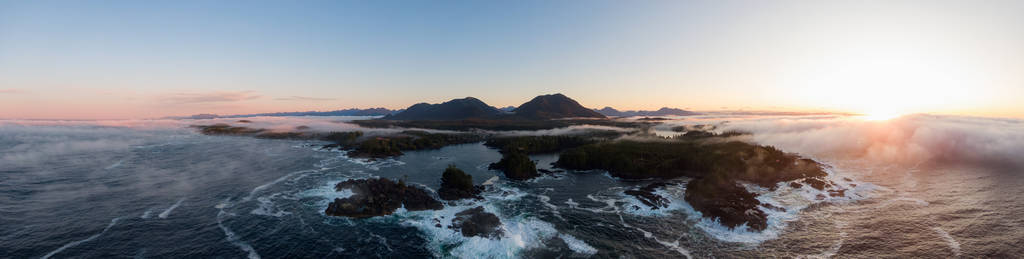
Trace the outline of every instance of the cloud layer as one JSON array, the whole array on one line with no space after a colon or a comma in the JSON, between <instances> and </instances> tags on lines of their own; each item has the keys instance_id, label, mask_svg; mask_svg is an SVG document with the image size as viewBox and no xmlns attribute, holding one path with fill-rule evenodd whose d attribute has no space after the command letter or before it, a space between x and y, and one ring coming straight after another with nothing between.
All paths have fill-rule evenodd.
<instances>
[{"instance_id":1,"label":"cloud layer","mask_svg":"<svg viewBox=\"0 0 1024 259\"><path fill-rule=\"evenodd\" d=\"M257 99L261 97L261 96L251 91L223 92L195 93L175 93L163 95L157 98L164 103L179 104L209 103L224 102L233 102Z\"/></svg>"},{"instance_id":2,"label":"cloud layer","mask_svg":"<svg viewBox=\"0 0 1024 259\"><path fill-rule=\"evenodd\" d=\"M334 98L322 98L316 97L294 96L289 96L287 97L282 97L276 98L273 100L286 101L328 101L337 100Z\"/></svg>"},{"instance_id":3,"label":"cloud layer","mask_svg":"<svg viewBox=\"0 0 1024 259\"><path fill-rule=\"evenodd\" d=\"M25 93L25 91L20 89L0 89L0 94L18 94Z\"/></svg>"},{"instance_id":4,"label":"cloud layer","mask_svg":"<svg viewBox=\"0 0 1024 259\"><path fill-rule=\"evenodd\" d=\"M815 156L836 156L857 158L880 162L912 165L924 163L964 163L1019 167L1024 168L1024 121L1011 119L918 115L912 115L888 121L868 121L851 118L787 118L783 119L765 118L734 121L725 124L719 131L737 130L754 133L752 139L758 143L777 146L785 150Z\"/></svg>"}]
</instances>

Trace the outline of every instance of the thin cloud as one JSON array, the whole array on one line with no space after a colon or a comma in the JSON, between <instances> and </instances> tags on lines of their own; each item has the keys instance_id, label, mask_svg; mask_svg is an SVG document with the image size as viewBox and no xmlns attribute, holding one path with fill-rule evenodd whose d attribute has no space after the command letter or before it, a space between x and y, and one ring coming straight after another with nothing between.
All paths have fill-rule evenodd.
<instances>
[{"instance_id":1,"label":"thin cloud","mask_svg":"<svg viewBox=\"0 0 1024 259\"><path fill-rule=\"evenodd\" d=\"M212 103L235 102L257 99L262 97L250 91L226 92L222 91L220 92L198 93L178 93L168 94L158 97L163 102L167 103L184 104L207 103Z\"/></svg>"},{"instance_id":2,"label":"thin cloud","mask_svg":"<svg viewBox=\"0 0 1024 259\"><path fill-rule=\"evenodd\" d=\"M273 100L288 101L328 101L337 100L334 98L322 98L314 97L294 96L290 96L288 97L282 97L276 98Z\"/></svg>"},{"instance_id":3,"label":"thin cloud","mask_svg":"<svg viewBox=\"0 0 1024 259\"><path fill-rule=\"evenodd\" d=\"M884 122L864 121L844 118L760 119L733 121L720 128L721 131L739 131L752 132L754 141L763 144L778 146L784 150L813 155L831 156L835 155L869 159L880 162L913 165L923 163L967 163L1000 166L1016 166L1024 169L1024 162L1020 158L1024 150L1024 121L1011 119L995 119L971 117L912 115Z\"/></svg>"},{"instance_id":4,"label":"thin cloud","mask_svg":"<svg viewBox=\"0 0 1024 259\"><path fill-rule=\"evenodd\" d=\"M0 89L0 94L19 94L26 93L26 91L19 89Z\"/></svg>"}]
</instances>

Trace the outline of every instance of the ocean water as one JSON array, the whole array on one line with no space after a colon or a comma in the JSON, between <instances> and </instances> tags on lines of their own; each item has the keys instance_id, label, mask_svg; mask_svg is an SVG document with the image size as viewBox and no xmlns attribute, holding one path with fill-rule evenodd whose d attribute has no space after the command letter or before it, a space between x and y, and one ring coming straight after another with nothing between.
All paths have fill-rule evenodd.
<instances>
[{"instance_id":1,"label":"ocean water","mask_svg":"<svg viewBox=\"0 0 1024 259\"><path fill-rule=\"evenodd\" d=\"M1016 167L992 167L973 165L899 165L844 158L815 157L830 165L830 178L849 189L844 196L818 200L816 189L781 187L771 192L748 187L761 193L760 200L788 210L769 214L770 227L762 232L726 228L700 217L682 198L684 184L658 190L672 201L668 209L649 210L622 191L651 183L646 181L620 181L601 171L567 172L523 182L499 180L483 201L463 201L438 211L398 212L389 216L361 219L326 216L323 212L329 201L352 193L335 191L333 185L347 179L375 177L400 178L432 190L438 188L442 170L453 163L480 183L501 173L486 169L501 156L480 143L451 146L438 150L409 152L399 158L373 161L349 158L339 151L322 150L318 141L268 140L243 137L203 136L174 123L159 127L134 127L87 125L2 125L0 136L0 258L134 257L139 258L193 257L252 258L334 257L341 258L419 258L428 257L500 258L513 257L740 258L763 257L850 258L907 257L1020 257L1024 252L1024 183ZM466 238L450 229L434 227L434 218L451 219L456 212L478 206L500 217L504 234L501 239ZM557 159L556 155L532 156L542 168Z\"/></svg>"}]
</instances>

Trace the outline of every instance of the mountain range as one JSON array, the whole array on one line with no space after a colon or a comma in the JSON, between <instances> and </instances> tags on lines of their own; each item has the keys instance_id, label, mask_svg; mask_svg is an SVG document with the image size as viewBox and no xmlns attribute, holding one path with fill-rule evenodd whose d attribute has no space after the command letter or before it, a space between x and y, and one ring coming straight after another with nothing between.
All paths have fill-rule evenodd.
<instances>
[{"instance_id":1,"label":"mountain range","mask_svg":"<svg viewBox=\"0 0 1024 259\"><path fill-rule=\"evenodd\" d=\"M574 100L560 93L538 96L514 109L508 107L500 109L491 106L478 99L471 97L451 100L440 104L434 104L420 103L413 105L401 112L380 118L386 120L431 120L504 119L543 120L569 118L605 118L605 116L590 109L584 107Z\"/></svg>"},{"instance_id":2,"label":"mountain range","mask_svg":"<svg viewBox=\"0 0 1024 259\"><path fill-rule=\"evenodd\" d=\"M595 109L596 112L606 116L620 117L641 116L685 116L698 115L701 113L674 108L663 107L658 110L652 111L638 110L634 110L620 111L611 107L605 107L601 109Z\"/></svg>"},{"instance_id":3,"label":"mountain range","mask_svg":"<svg viewBox=\"0 0 1024 259\"><path fill-rule=\"evenodd\" d=\"M504 114L500 109L490 106L478 99L471 97L465 97L467 98L455 99L443 103L437 104L420 103L412 105L403 111L383 118L391 120L449 120L490 118L499 116Z\"/></svg>"},{"instance_id":4,"label":"mountain range","mask_svg":"<svg viewBox=\"0 0 1024 259\"><path fill-rule=\"evenodd\" d=\"M355 109L357 108L329 111L286 112L231 115L201 114L184 117L190 119L233 118L268 116L385 116L380 119L389 120L428 120L439 121L476 119L481 120L507 119L528 120L543 120L573 118L595 118L641 116L683 116L696 115L700 113L674 108L665 107L654 111L633 110L625 111L620 111L611 107L605 107L601 109L592 109L586 108L574 100L560 93L538 96L516 107L510 106L499 108L493 107L474 97L468 97L446 101L438 104L418 103L401 110L394 110L383 108Z\"/></svg>"}]
</instances>

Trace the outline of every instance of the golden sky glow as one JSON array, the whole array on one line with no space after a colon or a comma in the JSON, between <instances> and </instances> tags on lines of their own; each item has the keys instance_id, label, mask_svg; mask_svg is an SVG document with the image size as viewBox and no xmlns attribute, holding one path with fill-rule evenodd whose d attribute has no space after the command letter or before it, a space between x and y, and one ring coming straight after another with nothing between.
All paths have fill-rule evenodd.
<instances>
[{"instance_id":1,"label":"golden sky glow","mask_svg":"<svg viewBox=\"0 0 1024 259\"><path fill-rule=\"evenodd\" d=\"M1024 118L1024 14L1024 1L670 1L662 2L518 3L449 3L427 6L394 6L371 3L255 3L240 10L228 4L181 5L172 3L146 4L126 2L2 3L0 12L0 118L59 118L80 119L147 118L208 113L228 114L380 107L404 108L412 104L473 96L495 106L519 105L536 95L561 92L592 108L655 109L665 106L699 110L831 111L866 114L873 118L887 118L901 114L930 113ZM272 10L280 16L264 17L265 10Z\"/></svg>"}]
</instances>

